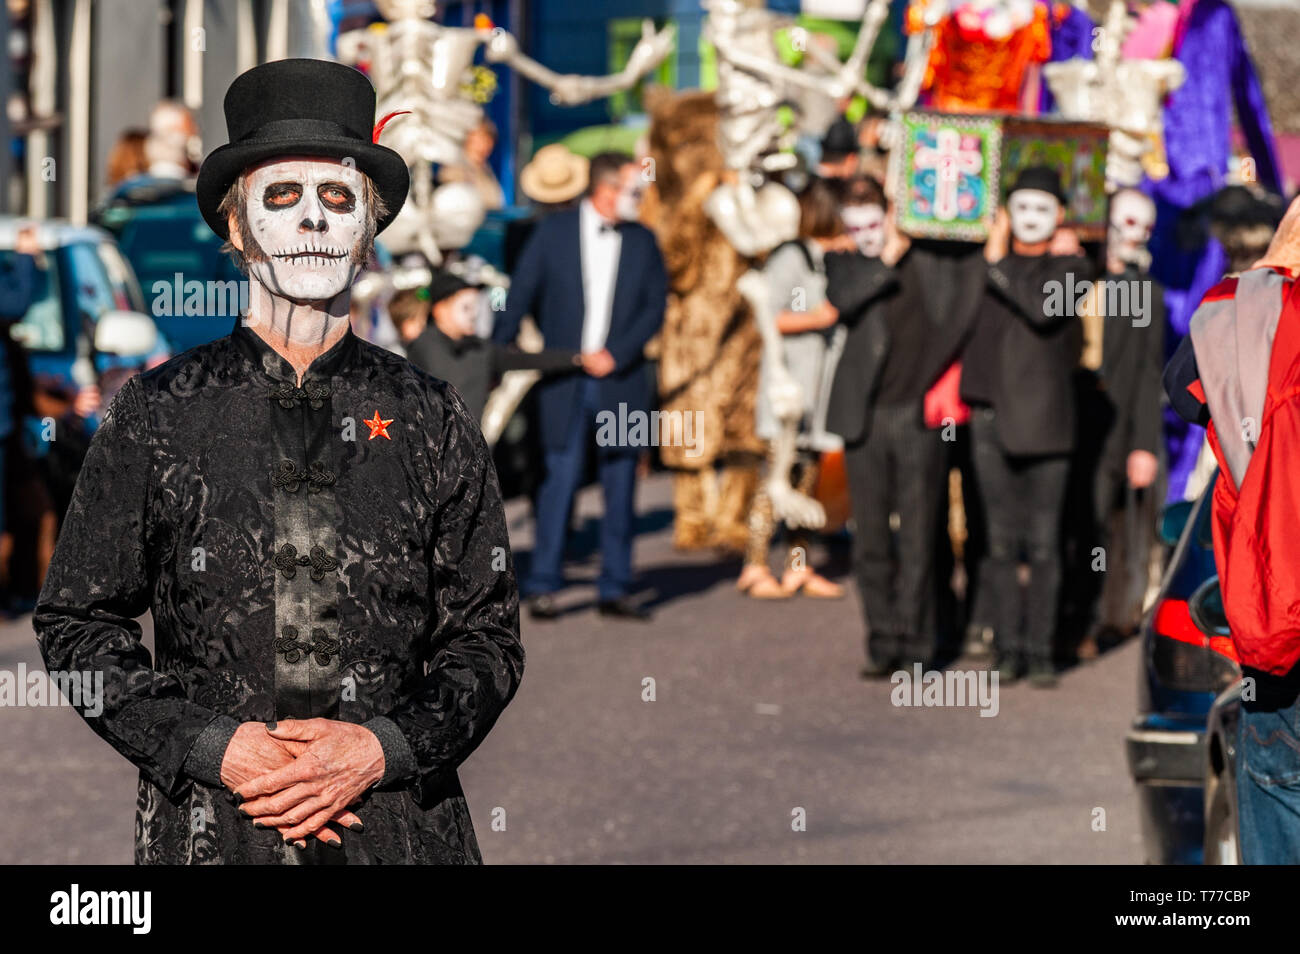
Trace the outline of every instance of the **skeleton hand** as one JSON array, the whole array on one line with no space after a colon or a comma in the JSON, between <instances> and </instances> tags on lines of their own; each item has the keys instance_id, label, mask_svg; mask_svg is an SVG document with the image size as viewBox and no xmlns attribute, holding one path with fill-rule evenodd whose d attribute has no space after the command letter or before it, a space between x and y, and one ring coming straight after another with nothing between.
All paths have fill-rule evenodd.
<instances>
[{"instance_id":1,"label":"skeleton hand","mask_svg":"<svg viewBox=\"0 0 1300 954\"><path fill-rule=\"evenodd\" d=\"M773 371L771 379L766 390L768 401L775 417L782 422L797 421L803 416L804 406L802 389L784 367L779 367Z\"/></svg>"},{"instance_id":2,"label":"skeleton hand","mask_svg":"<svg viewBox=\"0 0 1300 954\"><path fill-rule=\"evenodd\" d=\"M557 105L580 105L589 101L594 97L594 85L590 77L571 75L556 77L551 90L550 100Z\"/></svg>"},{"instance_id":3,"label":"skeleton hand","mask_svg":"<svg viewBox=\"0 0 1300 954\"><path fill-rule=\"evenodd\" d=\"M819 502L794 489L790 484L787 477L772 476L767 482L766 489L773 508L773 514L790 528L818 529L825 525L826 520L824 508Z\"/></svg>"},{"instance_id":4,"label":"skeleton hand","mask_svg":"<svg viewBox=\"0 0 1300 954\"><path fill-rule=\"evenodd\" d=\"M878 139L878 148L884 151L892 151L902 142L902 124L892 118L881 123Z\"/></svg>"},{"instance_id":5,"label":"skeleton hand","mask_svg":"<svg viewBox=\"0 0 1300 954\"><path fill-rule=\"evenodd\" d=\"M625 73L638 76L647 74L668 56L674 47L675 37L675 27L670 25L656 34L652 20L643 19L641 38L633 49L624 69Z\"/></svg>"}]
</instances>

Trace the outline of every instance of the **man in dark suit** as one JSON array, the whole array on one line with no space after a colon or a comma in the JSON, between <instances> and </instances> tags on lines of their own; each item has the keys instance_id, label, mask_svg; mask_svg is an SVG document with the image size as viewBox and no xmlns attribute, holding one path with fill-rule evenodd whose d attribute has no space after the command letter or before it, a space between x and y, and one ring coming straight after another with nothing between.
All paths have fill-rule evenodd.
<instances>
[{"instance_id":1,"label":"man in dark suit","mask_svg":"<svg viewBox=\"0 0 1300 954\"><path fill-rule=\"evenodd\" d=\"M647 620L648 612L629 598L635 474L639 452L651 437L648 427L604 427L607 422L633 421L649 413L654 401L653 380L642 351L662 324L667 292L667 271L652 232L634 221L640 171L628 155L608 152L591 159L587 194L576 209L557 213L541 221L527 240L512 278L506 309L499 317L492 336L501 344L513 341L523 315L533 314L548 348L580 350L585 373L554 378L538 384L540 432L547 472L538 494L536 536L530 571L522 586L533 618L550 619L559 614L552 595L563 586L562 564L569 508L582 478L590 429L597 425L598 467L606 506L600 534L602 569L598 582L600 612L607 615Z\"/></svg>"}]
</instances>

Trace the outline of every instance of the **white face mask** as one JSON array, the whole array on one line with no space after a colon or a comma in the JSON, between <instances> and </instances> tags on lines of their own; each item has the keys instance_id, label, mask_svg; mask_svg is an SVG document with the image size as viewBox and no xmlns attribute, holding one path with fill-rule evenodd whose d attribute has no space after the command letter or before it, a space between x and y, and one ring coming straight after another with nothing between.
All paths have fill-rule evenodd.
<instances>
[{"instance_id":1,"label":"white face mask","mask_svg":"<svg viewBox=\"0 0 1300 954\"><path fill-rule=\"evenodd\" d=\"M327 301L349 288L361 266L361 243L366 230L367 211L362 175L352 166L329 160L297 159L272 162L257 168L249 175L247 187L247 216L250 234L267 258L249 261L250 276L266 287L273 296L299 301Z\"/></svg>"},{"instance_id":2,"label":"white face mask","mask_svg":"<svg viewBox=\"0 0 1300 954\"><path fill-rule=\"evenodd\" d=\"M1006 200L1012 235L1017 240L1026 244L1036 244L1049 240L1056 231L1061 207L1059 200L1049 192L1033 189L1018 189Z\"/></svg>"},{"instance_id":3,"label":"white face mask","mask_svg":"<svg viewBox=\"0 0 1300 954\"><path fill-rule=\"evenodd\" d=\"M1154 204L1145 194L1132 190L1120 190L1111 202L1108 232L1108 252L1122 262L1139 264L1149 257L1146 253L1146 244L1149 240L1155 222L1156 212Z\"/></svg>"},{"instance_id":4,"label":"white face mask","mask_svg":"<svg viewBox=\"0 0 1300 954\"><path fill-rule=\"evenodd\" d=\"M874 204L843 207L841 217L848 232L854 239L861 254L871 259L881 256L886 240L886 212L881 206Z\"/></svg>"}]
</instances>

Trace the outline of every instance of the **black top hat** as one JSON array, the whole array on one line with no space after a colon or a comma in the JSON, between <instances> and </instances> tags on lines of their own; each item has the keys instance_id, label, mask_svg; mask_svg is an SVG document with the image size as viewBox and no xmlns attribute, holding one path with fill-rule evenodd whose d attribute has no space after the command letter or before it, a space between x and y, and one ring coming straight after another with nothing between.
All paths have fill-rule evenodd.
<instances>
[{"instance_id":1,"label":"black top hat","mask_svg":"<svg viewBox=\"0 0 1300 954\"><path fill-rule=\"evenodd\" d=\"M359 170L371 178L388 211L377 222L377 231L382 231L400 211L408 191L409 175L405 160L395 151L374 142L379 130L375 125L376 94L368 79L355 69L332 61L309 59L286 59L259 65L237 77L226 92L224 109L230 142L214 150L205 160L197 176L196 191L200 210L207 223L221 238L228 238L227 220L217 210L228 188L246 168L270 158L289 155L351 159Z\"/></svg>"},{"instance_id":2,"label":"black top hat","mask_svg":"<svg viewBox=\"0 0 1300 954\"><path fill-rule=\"evenodd\" d=\"M1027 189L1036 190L1050 193L1064 204L1065 196L1059 173L1050 167L1041 165L1034 165L1021 169L1012 185L1005 194L1007 198L1016 191Z\"/></svg>"}]
</instances>

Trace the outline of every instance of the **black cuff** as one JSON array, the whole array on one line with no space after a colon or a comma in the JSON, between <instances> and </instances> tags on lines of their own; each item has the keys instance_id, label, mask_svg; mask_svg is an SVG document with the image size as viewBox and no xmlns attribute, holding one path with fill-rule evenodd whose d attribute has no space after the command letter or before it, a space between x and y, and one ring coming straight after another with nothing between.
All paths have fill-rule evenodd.
<instances>
[{"instance_id":1,"label":"black cuff","mask_svg":"<svg viewBox=\"0 0 1300 954\"><path fill-rule=\"evenodd\" d=\"M418 768L414 755L405 736L395 722L385 716L378 716L362 724L379 739L385 758L385 774L378 784L384 786L414 776Z\"/></svg>"},{"instance_id":2,"label":"black cuff","mask_svg":"<svg viewBox=\"0 0 1300 954\"><path fill-rule=\"evenodd\" d=\"M236 719L220 714L201 732L192 745L183 765L184 773L196 781L219 788L222 784L220 774L225 752L231 739L240 724Z\"/></svg>"}]
</instances>

